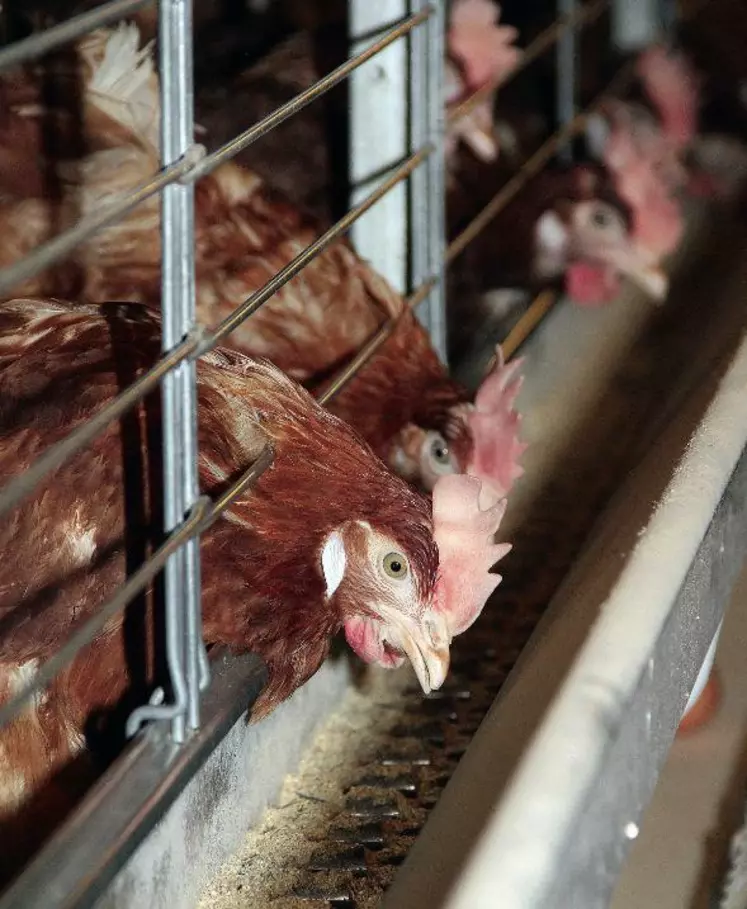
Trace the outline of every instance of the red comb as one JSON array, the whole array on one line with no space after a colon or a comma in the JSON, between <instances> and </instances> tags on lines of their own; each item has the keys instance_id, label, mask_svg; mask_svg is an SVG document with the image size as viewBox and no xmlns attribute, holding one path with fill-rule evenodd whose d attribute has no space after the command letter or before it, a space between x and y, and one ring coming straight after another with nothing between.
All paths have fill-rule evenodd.
<instances>
[{"instance_id":1,"label":"red comb","mask_svg":"<svg viewBox=\"0 0 747 909\"><path fill-rule=\"evenodd\" d=\"M473 438L473 450L467 473L481 480L495 498L501 498L509 492L515 480L524 472L518 462L527 445L519 441L518 434L521 416L513 407L524 378L519 373L523 360L515 360L507 365L504 361L500 345L496 350L496 364L483 381L477 392L473 408L467 416L467 422Z\"/></svg>"},{"instance_id":2,"label":"red comb","mask_svg":"<svg viewBox=\"0 0 747 909\"><path fill-rule=\"evenodd\" d=\"M657 170L654 161L637 147L629 129L619 121L613 127L605 149L605 164L613 175L617 191L630 207L633 215L632 239L650 254L655 261L674 251L680 241L684 225L681 210L676 200L669 195L668 189Z\"/></svg>"},{"instance_id":3,"label":"red comb","mask_svg":"<svg viewBox=\"0 0 747 909\"><path fill-rule=\"evenodd\" d=\"M637 62L636 69L639 78L643 81L647 94L659 112L667 138L681 148L685 146L696 136L700 89L699 78L682 54L667 51L664 47L655 46L642 53Z\"/></svg>"},{"instance_id":4,"label":"red comb","mask_svg":"<svg viewBox=\"0 0 747 909\"><path fill-rule=\"evenodd\" d=\"M467 90L472 91L486 84L499 85L516 66L521 58L521 51L512 45L519 34L514 27L497 25L501 8L488 0L454 0L448 34L448 48L450 56L461 65Z\"/></svg>"},{"instance_id":5,"label":"red comb","mask_svg":"<svg viewBox=\"0 0 747 909\"><path fill-rule=\"evenodd\" d=\"M433 490L433 507L434 537L439 550L439 572L435 596L435 608L445 615L452 637L464 632L479 616L488 598L500 582L501 576L489 573L492 566L507 554L511 547L507 544L494 544L494 538L505 511L506 501L493 498L485 511L480 508L482 485L478 479L462 474L440 476Z\"/></svg>"}]
</instances>

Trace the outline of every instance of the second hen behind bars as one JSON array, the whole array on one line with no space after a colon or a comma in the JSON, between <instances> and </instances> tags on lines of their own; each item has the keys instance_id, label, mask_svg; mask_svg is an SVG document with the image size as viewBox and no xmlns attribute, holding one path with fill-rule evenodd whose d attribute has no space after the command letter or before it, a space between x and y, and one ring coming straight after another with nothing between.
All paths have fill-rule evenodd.
<instances>
[{"instance_id":1,"label":"second hen behind bars","mask_svg":"<svg viewBox=\"0 0 747 909\"><path fill-rule=\"evenodd\" d=\"M518 365L497 365L486 378L473 403L467 390L452 379L438 358L423 327L399 294L357 255L345 239L332 242L224 341L251 355L264 356L311 389L320 389L389 321L395 324L388 339L328 406L353 425L391 467L422 488L431 489L439 476L456 472L470 472L504 495L520 473L519 417L512 404L518 391ZM136 183L148 179L158 167L158 82L150 48L140 48L138 29L132 24L97 32L79 44L86 89L82 99L90 153L71 161L49 162L59 180L57 197L18 187L0 208L0 221L8 232L8 242L0 252L0 265L12 264L59 230L77 212L92 213ZM266 187L255 174L229 161L197 183L195 200L197 304L199 321L214 327L319 237L318 223ZM133 300L157 307L160 303L160 204L154 197L78 249L74 258L13 288L16 294L65 296L97 302L113 299ZM41 120L42 106L31 108L25 103L8 106L12 118ZM102 128L100 119L114 121Z\"/></svg>"}]
</instances>

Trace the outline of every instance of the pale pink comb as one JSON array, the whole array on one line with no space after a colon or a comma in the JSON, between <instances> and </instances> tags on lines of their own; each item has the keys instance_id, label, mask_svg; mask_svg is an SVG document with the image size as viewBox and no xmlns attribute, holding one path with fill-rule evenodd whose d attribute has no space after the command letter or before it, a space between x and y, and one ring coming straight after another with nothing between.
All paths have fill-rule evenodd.
<instances>
[{"instance_id":1,"label":"pale pink comb","mask_svg":"<svg viewBox=\"0 0 747 909\"><path fill-rule=\"evenodd\" d=\"M483 495L487 495L487 489L496 498L502 498L509 492L515 480L524 473L518 461L527 446L519 440L518 434L522 415L513 407L524 378L519 373L523 362L520 358L506 365L500 346L497 346L495 366L482 382L475 397L474 406L466 417L473 439L473 450L471 460L467 467L467 473L483 481Z\"/></svg>"},{"instance_id":2,"label":"pale pink comb","mask_svg":"<svg viewBox=\"0 0 747 909\"><path fill-rule=\"evenodd\" d=\"M667 137L680 148L690 143L696 135L699 102L700 80L686 58L680 53L670 52L662 46L655 46L642 53L637 62L636 71L644 86L649 97L659 112Z\"/></svg>"},{"instance_id":3,"label":"pale pink comb","mask_svg":"<svg viewBox=\"0 0 747 909\"><path fill-rule=\"evenodd\" d=\"M439 572L435 594L435 608L445 616L452 637L464 632L479 616L487 600L501 580L501 576L490 573L490 569L511 550L510 544L494 544L494 538L505 512L506 500L493 497L485 509L481 509L480 496L484 493L480 480L463 474L440 476L433 490L433 510L434 536L439 552Z\"/></svg>"},{"instance_id":4,"label":"pale pink comb","mask_svg":"<svg viewBox=\"0 0 747 909\"><path fill-rule=\"evenodd\" d=\"M668 134L663 124L653 122L647 117L638 115L633 107L623 101L615 100L607 104L607 110L611 120L620 128L628 132L630 136L630 140L641 154L651 163L667 187L675 190L685 185L687 181L687 172L680 158L682 146Z\"/></svg>"},{"instance_id":5,"label":"pale pink comb","mask_svg":"<svg viewBox=\"0 0 747 909\"><path fill-rule=\"evenodd\" d=\"M652 261L657 261L675 250L681 238L684 226L681 210L676 200L672 198L652 159L644 154L636 145L629 130L619 121L613 127L605 147L604 162L614 177L616 189L620 196L631 208L633 217L632 240L651 256Z\"/></svg>"},{"instance_id":6,"label":"pale pink comb","mask_svg":"<svg viewBox=\"0 0 747 909\"><path fill-rule=\"evenodd\" d=\"M461 66L466 89L471 92L487 84L499 85L516 66L521 58L521 51L513 46L518 34L516 28L498 25L501 8L489 0L454 0L448 34L448 49L450 56Z\"/></svg>"}]
</instances>

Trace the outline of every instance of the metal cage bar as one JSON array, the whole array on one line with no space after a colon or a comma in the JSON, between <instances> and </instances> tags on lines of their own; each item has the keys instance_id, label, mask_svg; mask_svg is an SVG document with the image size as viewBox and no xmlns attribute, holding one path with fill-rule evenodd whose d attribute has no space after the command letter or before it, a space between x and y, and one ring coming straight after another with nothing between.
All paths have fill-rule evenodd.
<instances>
[{"instance_id":1,"label":"metal cage bar","mask_svg":"<svg viewBox=\"0 0 747 909\"><path fill-rule=\"evenodd\" d=\"M577 27L567 27L558 39L556 51L556 102L557 122L558 128L565 128L572 122L577 112ZM577 0L557 0L558 15L567 21L572 20L576 12ZM569 163L572 158L573 143L570 138L560 149L561 159Z\"/></svg>"},{"instance_id":2,"label":"metal cage bar","mask_svg":"<svg viewBox=\"0 0 747 909\"><path fill-rule=\"evenodd\" d=\"M0 71L39 58L65 44L72 42L94 30L114 23L148 4L151 0L112 0L90 11L76 16L66 21L14 43L0 50Z\"/></svg>"},{"instance_id":3,"label":"metal cage bar","mask_svg":"<svg viewBox=\"0 0 747 909\"><path fill-rule=\"evenodd\" d=\"M444 4L438 3L431 6L431 15L425 26L412 34L410 41L410 147L412 151L428 143L433 150L425 166L413 175L410 181L409 224L410 253L410 285L419 287L431 279L433 284L422 302L419 314L430 335L434 348L444 363L447 358L444 274L445 226L445 182L444 159L445 106L443 58L444 54ZM425 0L410 0L411 12L426 8Z\"/></svg>"},{"instance_id":4,"label":"metal cage bar","mask_svg":"<svg viewBox=\"0 0 747 909\"><path fill-rule=\"evenodd\" d=\"M170 718L175 742L183 742L187 730L199 726L199 689L207 684L208 676L201 635L199 538L192 537L165 562L166 650L174 703L141 706L129 719L128 726L131 732L147 719ZM199 495L197 433L197 388L196 363L186 360L165 376L162 384L163 430L164 529L168 534L178 527L196 503ZM171 184L163 189L161 225L162 251L162 350L167 354L196 328L194 184ZM161 0L159 7L159 40L161 107L161 150L163 167L167 167L186 155L193 143L194 121L192 1L188 0Z\"/></svg>"}]
</instances>

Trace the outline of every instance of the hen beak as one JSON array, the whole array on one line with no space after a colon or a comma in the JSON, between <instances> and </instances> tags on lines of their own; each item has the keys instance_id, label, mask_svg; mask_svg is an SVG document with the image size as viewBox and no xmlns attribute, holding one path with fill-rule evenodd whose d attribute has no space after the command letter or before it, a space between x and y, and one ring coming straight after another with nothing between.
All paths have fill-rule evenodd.
<instances>
[{"instance_id":1,"label":"hen beak","mask_svg":"<svg viewBox=\"0 0 747 909\"><path fill-rule=\"evenodd\" d=\"M398 629L399 635L399 644L409 659L425 694L440 688L448 673L450 662L450 654L449 650L450 636L444 616L431 611L418 622L401 623Z\"/></svg>"},{"instance_id":2,"label":"hen beak","mask_svg":"<svg viewBox=\"0 0 747 909\"><path fill-rule=\"evenodd\" d=\"M651 262L651 256L635 246L630 246L622 250L618 250L607 258L611 265L635 284L650 298L656 302L661 302L666 298L669 288L669 278L665 271Z\"/></svg>"},{"instance_id":3,"label":"hen beak","mask_svg":"<svg viewBox=\"0 0 747 909\"><path fill-rule=\"evenodd\" d=\"M476 127L468 130L463 137L465 141L477 157L486 162L491 162L497 159L498 155L498 146L495 137L489 131Z\"/></svg>"},{"instance_id":4,"label":"hen beak","mask_svg":"<svg viewBox=\"0 0 747 909\"><path fill-rule=\"evenodd\" d=\"M639 288L656 302L661 302L666 298L669 287L669 279L666 273L660 268L648 266L640 266L625 271L627 275Z\"/></svg>"}]
</instances>

